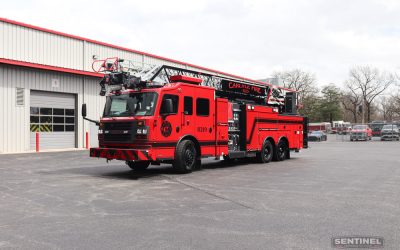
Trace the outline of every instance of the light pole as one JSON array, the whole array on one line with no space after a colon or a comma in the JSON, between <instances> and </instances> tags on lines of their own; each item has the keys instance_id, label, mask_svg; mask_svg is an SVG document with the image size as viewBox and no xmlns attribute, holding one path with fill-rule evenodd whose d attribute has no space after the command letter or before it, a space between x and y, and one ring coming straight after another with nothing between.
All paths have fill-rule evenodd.
<instances>
[{"instance_id":1,"label":"light pole","mask_svg":"<svg viewBox=\"0 0 400 250\"><path fill-rule=\"evenodd\" d=\"M365 99L363 99L362 104L362 124L366 123L365 122Z\"/></svg>"}]
</instances>

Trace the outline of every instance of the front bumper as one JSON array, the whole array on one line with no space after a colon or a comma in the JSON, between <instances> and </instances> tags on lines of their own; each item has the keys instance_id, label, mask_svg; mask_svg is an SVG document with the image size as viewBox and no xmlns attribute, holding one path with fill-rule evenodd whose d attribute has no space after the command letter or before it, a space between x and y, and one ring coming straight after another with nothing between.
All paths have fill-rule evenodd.
<instances>
[{"instance_id":1,"label":"front bumper","mask_svg":"<svg viewBox=\"0 0 400 250\"><path fill-rule=\"evenodd\" d=\"M381 137L381 139L395 139L399 138L399 135L397 134L382 134Z\"/></svg>"},{"instance_id":2,"label":"front bumper","mask_svg":"<svg viewBox=\"0 0 400 250\"><path fill-rule=\"evenodd\" d=\"M369 137L365 134L351 134L350 137L351 140L367 140L368 138Z\"/></svg>"},{"instance_id":3,"label":"front bumper","mask_svg":"<svg viewBox=\"0 0 400 250\"><path fill-rule=\"evenodd\" d=\"M128 149L106 148L91 148L90 151L90 157L104 158L110 160L117 159L115 160L136 161L150 161L154 160L150 157L149 150Z\"/></svg>"}]
</instances>

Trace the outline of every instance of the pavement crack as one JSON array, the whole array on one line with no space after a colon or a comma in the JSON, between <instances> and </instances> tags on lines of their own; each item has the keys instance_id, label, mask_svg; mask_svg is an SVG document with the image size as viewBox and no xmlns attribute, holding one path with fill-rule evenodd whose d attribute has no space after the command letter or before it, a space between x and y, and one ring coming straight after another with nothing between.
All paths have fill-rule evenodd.
<instances>
[{"instance_id":1,"label":"pavement crack","mask_svg":"<svg viewBox=\"0 0 400 250\"><path fill-rule=\"evenodd\" d=\"M165 175L163 175L164 177L183 185L193 189L207 194L216 198L230 202L235 204L243 208L254 210L255 210L255 208L242 203L234 200L217 194L210 191L188 183L183 181L176 178L173 178L169 176Z\"/></svg>"}]
</instances>

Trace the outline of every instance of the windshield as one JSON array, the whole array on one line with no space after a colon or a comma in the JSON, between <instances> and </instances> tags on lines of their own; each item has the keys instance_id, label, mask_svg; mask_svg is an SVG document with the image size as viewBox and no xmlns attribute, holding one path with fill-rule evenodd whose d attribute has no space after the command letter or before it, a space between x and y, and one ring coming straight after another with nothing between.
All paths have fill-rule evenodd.
<instances>
[{"instance_id":1,"label":"windshield","mask_svg":"<svg viewBox=\"0 0 400 250\"><path fill-rule=\"evenodd\" d=\"M367 126L365 125L357 125L353 127L353 130L362 130L367 129Z\"/></svg>"},{"instance_id":2,"label":"windshield","mask_svg":"<svg viewBox=\"0 0 400 250\"><path fill-rule=\"evenodd\" d=\"M134 116L149 116L153 115L157 99L157 93L151 92L147 93L135 93L116 95L107 97L107 99L104 111L104 117L111 117Z\"/></svg>"},{"instance_id":3,"label":"windshield","mask_svg":"<svg viewBox=\"0 0 400 250\"><path fill-rule=\"evenodd\" d=\"M380 123L376 124L370 124L371 129L374 131L380 131L384 125L382 124L378 124Z\"/></svg>"},{"instance_id":4,"label":"windshield","mask_svg":"<svg viewBox=\"0 0 400 250\"><path fill-rule=\"evenodd\" d=\"M397 129L397 126L395 125L384 125L382 129Z\"/></svg>"},{"instance_id":5,"label":"windshield","mask_svg":"<svg viewBox=\"0 0 400 250\"><path fill-rule=\"evenodd\" d=\"M320 131L313 131L310 133L314 134L318 134L316 135L321 134L323 133Z\"/></svg>"}]
</instances>

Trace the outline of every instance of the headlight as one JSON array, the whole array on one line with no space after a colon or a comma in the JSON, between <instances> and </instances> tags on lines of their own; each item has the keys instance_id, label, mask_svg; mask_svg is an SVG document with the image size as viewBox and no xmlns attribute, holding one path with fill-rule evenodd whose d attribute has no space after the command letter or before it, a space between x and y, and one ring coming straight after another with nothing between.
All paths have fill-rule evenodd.
<instances>
[{"instance_id":1,"label":"headlight","mask_svg":"<svg viewBox=\"0 0 400 250\"><path fill-rule=\"evenodd\" d=\"M103 132L102 128L101 130L100 128L98 131L98 134L102 134Z\"/></svg>"},{"instance_id":2,"label":"headlight","mask_svg":"<svg viewBox=\"0 0 400 250\"><path fill-rule=\"evenodd\" d=\"M149 131L148 127L146 126L138 128L137 127L137 132L136 130L137 135L148 135Z\"/></svg>"}]
</instances>

